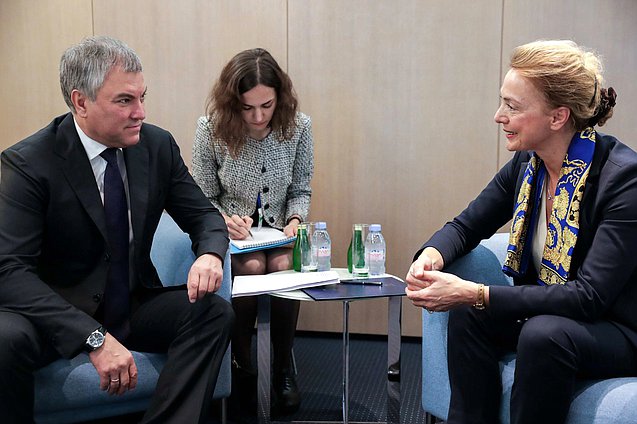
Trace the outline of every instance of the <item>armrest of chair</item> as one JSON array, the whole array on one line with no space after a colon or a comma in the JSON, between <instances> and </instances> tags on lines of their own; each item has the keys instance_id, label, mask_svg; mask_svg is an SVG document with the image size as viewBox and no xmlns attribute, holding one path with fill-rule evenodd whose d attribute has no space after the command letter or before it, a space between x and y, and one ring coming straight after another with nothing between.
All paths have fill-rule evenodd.
<instances>
[{"instance_id":1,"label":"armrest of chair","mask_svg":"<svg viewBox=\"0 0 637 424\"><path fill-rule=\"evenodd\" d=\"M423 309L422 321L422 405L424 410L441 419L447 419L450 396L450 390L447 363L447 333L448 313L436 313L430 314ZM455 274L464 279L491 285L511 285L513 281L502 273L501 267L505 257L508 244L508 234L496 234L489 239L482 241L480 245L466 255L458 259L443 271Z\"/></svg>"},{"instance_id":2,"label":"armrest of chair","mask_svg":"<svg viewBox=\"0 0 637 424\"><path fill-rule=\"evenodd\" d=\"M161 218L154 237L153 245L151 251L151 258L159 275L160 279L165 286L179 285L187 283L187 276L191 266L196 258L191 248L191 241L188 235L181 230L170 216L164 212ZM231 286L232 282L230 253L228 248L224 261L224 274L222 288L216 293L230 303L231 298Z\"/></svg>"}]
</instances>

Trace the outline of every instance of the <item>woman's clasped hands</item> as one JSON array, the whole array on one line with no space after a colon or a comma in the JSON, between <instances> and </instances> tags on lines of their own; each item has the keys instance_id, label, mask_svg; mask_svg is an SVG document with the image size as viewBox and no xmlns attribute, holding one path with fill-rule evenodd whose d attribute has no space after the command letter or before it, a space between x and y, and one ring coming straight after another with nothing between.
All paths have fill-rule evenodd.
<instances>
[{"instance_id":1,"label":"woman's clasped hands","mask_svg":"<svg viewBox=\"0 0 637 424\"><path fill-rule=\"evenodd\" d=\"M441 256L437 251L428 253L427 249L412 263L405 279L407 286L405 293L415 306L425 308L429 313L447 311L461 305L474 304L477 297L478 284L460 278L456 275L440 271L443 265Z\"/></svg>"}]
</instances>

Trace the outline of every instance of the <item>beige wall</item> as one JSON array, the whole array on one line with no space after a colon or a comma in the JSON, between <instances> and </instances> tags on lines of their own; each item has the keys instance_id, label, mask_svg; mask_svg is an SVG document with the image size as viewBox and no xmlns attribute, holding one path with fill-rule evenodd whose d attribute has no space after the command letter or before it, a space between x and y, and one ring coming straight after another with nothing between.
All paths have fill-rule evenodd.
<instances>
[{"instance_id":1,"label":"beige wall","mask_svg":"<svg viewBox=\"0 0 637 424\"><path fill-rule=\"evenodd\" d=\"M634 117L637 104L637 49L635 45L637 38L637 2L633 0L568 0L556 1L546 0L530 2L505 0L503 20L503 73L506 69L508 54L515 46L531 40L542 38L556 38L571 39L598 52L604 60L606 85L616 88L618 92L617 106L611 120L599 130L614 135L637 151L637 122ZM501 142L500 148L503 158L507 156Z\"/></svg>"},{"instance_id":2,"label":"beige wall","mask_svg":"<svg viewBox=\"0 0 637 424\"><path fill-rule=\"evenodd\" d=\"M84 0L54 0L43 2L35 0L9 0L0 2L0 149L3 150L51 121L53 117L68 111L60 93L58 74L59 59L64 50L70 45L85 37L93 34L91 2Z\"/></svg>"},{"instance_id":3,"label":"beige wall","mask_svg":"<svg viewBox=\"0 0 637 424\"><path fill-rule=\"evenodd\" d=\"M637 35L637 2L630 0L538 0L533 2L504 0L459 0L455 1L419 0L374 1L366 0L47 0L1 0L0 5L0 131L0 148L5 148L45 125L55 115L66 112L57 83L58 59L64 48L90 34L109 34L123 39L141 55L148 87L147 120L173 132L189 164L196 118L201 115L210 85L228 59L242 49L260 46L270 50L292 77L301 101L301 109L313 118L316 164L311 220L326 220L333 241L334 266L343 266L352 222L381 222L388 245L388 271L403 277L415 250L436 229L464 207L509 157L492 117L498 103L499 86L512 47L539 38L572 38L603 53L607 70L607 81L620 93L614 118L603 128L637 149L637 123L631 113L637 109L637 49L633 48ZM341 304L303 304L299 329L341 330ZM386 332L386 302L354 302L351 311L353 332ZM404 334L420 335L420 312L404 301Z\"/></svg>"},{"instance_id":4,"label":"beige wall","mask_svg":"<svg viewBox=\"0 0 637 424\"><path fill-rule=\"evenodd\" d=\"M147 121L155 123L171 131L181 147L183 156L187 163L191 162L191 151L197 118L203 114L205 101L214 81L227 61L239 51L257 46L267 48L286 68L287 44L286 0L240 0L208 1L150 0L94 0L94 31L96 35L110 35L122 39L135 49L142 59L145 79L148 86L147 107Z\"/></svg>"}]
</instances>

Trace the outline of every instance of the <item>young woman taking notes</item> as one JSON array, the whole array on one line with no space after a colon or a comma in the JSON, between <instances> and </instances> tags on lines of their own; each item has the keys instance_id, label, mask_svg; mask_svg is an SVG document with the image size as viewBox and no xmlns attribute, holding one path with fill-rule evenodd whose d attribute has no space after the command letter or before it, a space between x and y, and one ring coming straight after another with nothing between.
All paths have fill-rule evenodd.
<instances>
[{"instance_id":1,"label":"young woman taking notes","mask_svg":"<svg viewBox=\"0 0 637 424\"><path fill-rule=\"evenodd\" d=\"M281 229L287 235L296 235L297 225L308 217L311 193L310 183L313 173L313 143L310 118L297 110L298 103L291 80L267 51L259 48L239 52L223 69L208 98L205 117L199 118L193 148L193 176L209 199L224 215L231 239L246 239L260 225ZM274 353L274 367L275 412L288 413L296 411L301 401L291 366L291 353L299 309L299 301L272 298L272 338ZM257 309L257 297L241 297L232 300L238 321L231 341L236 374L252 374L251 343ZM292 248L276 248L232 256L232 275L264 274L290 269L292 265Z\"/></svg>"}]
</instances>

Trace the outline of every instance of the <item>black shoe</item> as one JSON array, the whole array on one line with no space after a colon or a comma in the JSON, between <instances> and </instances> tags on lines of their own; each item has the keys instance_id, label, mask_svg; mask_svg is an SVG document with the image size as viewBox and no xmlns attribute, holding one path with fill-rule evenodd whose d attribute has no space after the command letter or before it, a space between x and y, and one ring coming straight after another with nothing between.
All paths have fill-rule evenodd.
<instances>
[{"instance_id":1,"label":"black shoe","mask_svg":"<svg viewBox=\"0 0 637 424\"><path fill-rule=\"evenodd\" d=\"M296 381L293 373L286 371L278 375L275 375L273 381L274 390L276 395L276 402L272 410L278 415L287 415L297 412L300 406L301 399Z\"/></svg>"}]
</instances>

